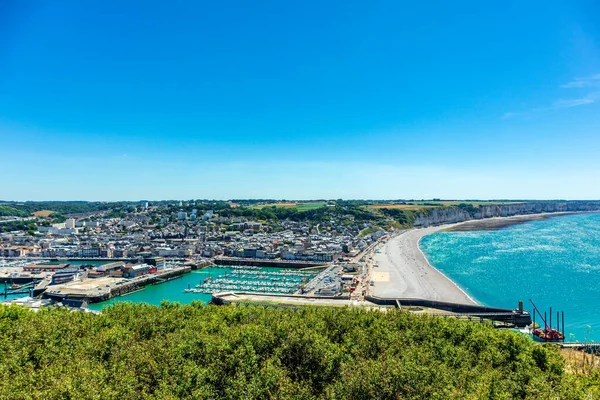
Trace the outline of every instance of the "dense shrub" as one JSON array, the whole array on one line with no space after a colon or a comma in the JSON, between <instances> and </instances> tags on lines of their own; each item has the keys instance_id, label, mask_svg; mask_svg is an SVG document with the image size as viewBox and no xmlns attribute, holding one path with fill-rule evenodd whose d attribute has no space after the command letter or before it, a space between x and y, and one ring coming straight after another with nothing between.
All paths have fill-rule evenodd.
<instances>
[{"instance_id":1,"label":"dense shrub","mask_svg":"<svg viewBox=\"0 0 600 400\"><path fill-rule=\"evenodd\" d=\"M558 398L573 399L599 396L598 376L582 377L563 373L563 360L554 348L538 345L515 333L498 331L488 326L456 320L414 315L399 311L384 312L342 308L312 308L288 309L165 304L161 307L120 303L107 309L99 316L56 309L35 313L16 306L0 306L0 399L77 399L202 398L251 399L257 398L338 399L473 399Z\"/></svg>"}]
</instances>

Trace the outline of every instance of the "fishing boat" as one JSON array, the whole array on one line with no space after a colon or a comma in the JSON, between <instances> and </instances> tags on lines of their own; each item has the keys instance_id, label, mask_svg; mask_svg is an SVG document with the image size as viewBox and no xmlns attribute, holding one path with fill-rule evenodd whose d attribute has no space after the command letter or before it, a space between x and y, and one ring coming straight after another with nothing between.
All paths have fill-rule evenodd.
<instances>
[{"instance_id":1,"label":"fishing boat","mask_svg":"<svg viewBox=\"0 0 600 400\"><path fill-rule=\"evenodd\" d=\"M22 288L22 286L17 284L14 284L8 287L9 290L17 290Z\"/></svg>"}]
</instances>

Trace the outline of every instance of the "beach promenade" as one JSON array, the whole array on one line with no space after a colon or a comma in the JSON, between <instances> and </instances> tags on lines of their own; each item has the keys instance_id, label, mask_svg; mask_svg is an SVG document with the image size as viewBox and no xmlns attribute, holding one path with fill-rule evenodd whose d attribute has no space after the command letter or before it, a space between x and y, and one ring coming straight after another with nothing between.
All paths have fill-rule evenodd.
<instances>
[{"instance_id":1,"label":"beach promenade","mask_svg":"<svg viewBox=\"0 0 600 400\"><path fill-rule=\"evenodd\" d=\"M373 261L379 266L374 268L372 280L374 281L373 294L378 297L389 298L416 298L466 304L476 304L464 292L449 279L436 269L430 265L419 248L418 243L421 238L426 235L448 226L434 227L408 230L391 239L381 248L380 253L374 254Z\"/></svg>"}]
</instances>

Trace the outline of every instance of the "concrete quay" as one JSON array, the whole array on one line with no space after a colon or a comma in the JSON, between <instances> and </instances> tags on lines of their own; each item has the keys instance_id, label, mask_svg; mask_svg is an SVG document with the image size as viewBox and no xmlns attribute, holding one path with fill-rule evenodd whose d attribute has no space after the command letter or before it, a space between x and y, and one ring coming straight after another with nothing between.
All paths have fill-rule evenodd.
<instances>
[{"instance_id":1,"label":"concrete quay","mask_svg":"<svg viewBox=\"0 0 600 400\"><path fill-rule=\"evenodd\" d=\"M284 295L235 292L222 292L213 294L211 302L217 305L242 304L246 304L265 305L286 307L305 306L358 306L378 308L382 308L380 305L366 301L361 301L351 300L347 297L333 296L318 296L296 295Z\"/></svg>"},{"instance_id":2,"label":"concrete quay","mask_svg":"<svg viewBox=\"0 0 600 400\"><path fill-rule=\"evenodd\" d=\"M82 281L74 281L59 285L48 286L42 296L44 298L48 298L59 301L67 300L94 303L100 302L138 290L147 285L161 283L165 281L177 278L191 271L191 267L187 266L182 266L130 279L111 277L103 277L91 279L86 279Z\"/></svg>"}]
</instances>

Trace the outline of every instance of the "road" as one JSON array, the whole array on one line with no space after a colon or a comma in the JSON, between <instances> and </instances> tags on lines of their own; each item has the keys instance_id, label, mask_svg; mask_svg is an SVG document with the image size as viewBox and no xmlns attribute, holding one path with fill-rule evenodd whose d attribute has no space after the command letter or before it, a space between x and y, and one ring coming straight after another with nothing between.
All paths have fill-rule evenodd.
<instances>
[{"instance_id":1,"label":"road","mask_svg":"<svg viewBox=\"0 0 600 400\"><path fill-rule=\"evenodd\" d=\"M0 224L3 223L13 222L18 221L26 221L35 219L35 217L15 217L11 219L0 220Z\"/></svg>"}]
</instances>

